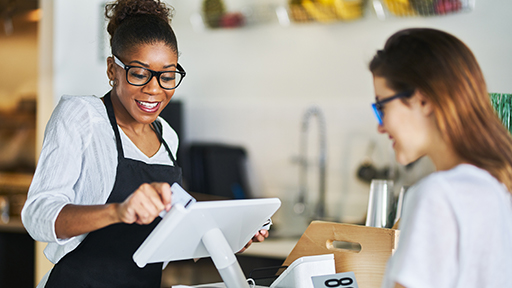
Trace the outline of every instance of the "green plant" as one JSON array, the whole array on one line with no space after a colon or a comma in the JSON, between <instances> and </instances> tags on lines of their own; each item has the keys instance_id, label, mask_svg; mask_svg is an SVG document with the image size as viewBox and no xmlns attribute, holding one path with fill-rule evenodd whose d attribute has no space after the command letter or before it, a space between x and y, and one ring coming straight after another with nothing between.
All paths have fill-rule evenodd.
<instances>
[{"instance_id":1,"label":"green plant","mask_svg":"<svg viewBox=\"0 0 512 288\"><path fill-rule=\"evenodd\" d=\"M512 133L512 110L511 112L512 104L512 94L489 93L491 103L497 114L500 119L509 132Z\"/></svg>"}]
</instances>

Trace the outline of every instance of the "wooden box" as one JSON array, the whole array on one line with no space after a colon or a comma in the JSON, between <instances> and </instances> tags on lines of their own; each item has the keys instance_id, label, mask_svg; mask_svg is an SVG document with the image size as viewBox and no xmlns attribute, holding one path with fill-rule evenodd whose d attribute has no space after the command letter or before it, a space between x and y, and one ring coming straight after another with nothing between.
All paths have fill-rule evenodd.
<instances>
[{"instance_id":1,"label":"wooden box","mask_svg":"<svg viewBox=\"0 0 512 288\"><path fill-rule=\"evenodd\" d=\"M381 287L382 282L387 262L389 258L393 253L398 242L399 231L394 229L389 229L369 227L357 225L339 223L320 221L313 221L306 230L282 265L288 266L295 260L303 256L307 256L325 254L334 254L336 270L336 273L347 272L351 271L355 273L356 279L360 288L368 288ZM336 247L343 247L345 243L349 249Z\"/></svg>"}]
</instances>

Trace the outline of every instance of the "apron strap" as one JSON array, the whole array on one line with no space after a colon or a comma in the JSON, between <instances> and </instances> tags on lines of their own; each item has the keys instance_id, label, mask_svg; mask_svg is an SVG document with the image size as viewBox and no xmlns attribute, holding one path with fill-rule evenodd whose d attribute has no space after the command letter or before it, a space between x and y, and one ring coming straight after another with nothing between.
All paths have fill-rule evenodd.
<instances>
[{"instance_id":1,"label":"apron strap","mask_svg":"<svg viewBox=\"0 0 512 288\"><path fill-rule=\"evenodd\" d=\"M177 167L177 164L174 156L167 144L164 140L163 137L162 124L157 120L156 120L152 123L152 127L156 134L160 142L163 144L167 151L172 161L174 166Z\"/></svg>"},{"instance_id":2,"label":"apron strap","mask_svg":"<svg viewBox=\"0 0 512 288\"><path fill-rule=\"evenodd\" d=\"M106 108L109 120L114 132L116 140L116 144L118 153L118 158L123 160L124 156L124 152L121 141L119 130L115 116L111 99L111 92L109 91L104 97L104 101Z\"/></svg>"}]
</instances>

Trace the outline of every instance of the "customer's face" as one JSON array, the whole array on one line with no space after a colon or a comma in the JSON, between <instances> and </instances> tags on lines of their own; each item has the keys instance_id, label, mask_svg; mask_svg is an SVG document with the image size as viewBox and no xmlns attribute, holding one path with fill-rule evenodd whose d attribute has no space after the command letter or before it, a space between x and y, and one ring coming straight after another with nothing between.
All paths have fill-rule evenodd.
<instances>
[{"instance_id":1,"label":"customer's face","mask_svg":"<svg viewBox=\"0 0 512 288\"><path fill-rule=\"evenodd\" d=\"M428 136L431 130L432 120L421 101L421 95L416 91L405 103L402 99L397 99L387 102L383 108L383 115L382 119L383 125L378 126L378 132L387 134L392 142L397 162L404 165L408 164L427 154L430 145ZM394 95L401 91L394 91L388 87L385 78L375 76L374 80L375 96L379 102Z\"/></svg>"}]
</instances>

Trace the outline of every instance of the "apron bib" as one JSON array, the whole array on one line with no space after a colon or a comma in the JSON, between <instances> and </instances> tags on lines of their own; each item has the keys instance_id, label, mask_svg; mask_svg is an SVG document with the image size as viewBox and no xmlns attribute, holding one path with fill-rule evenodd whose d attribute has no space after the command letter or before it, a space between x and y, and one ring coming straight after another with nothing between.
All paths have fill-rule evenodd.
<instances>
[{"instance_id":1,"label":"apron bib","mask_svg":"<svg viewBox=\"0 0 512 288\"><path fill-rule=\"evenodd\" d=\"M160 288L162 269L162 263L149 264L143 268L139 268L131 258L134 253L160 221L161 217L157 217L151 224L145 225L117 223L89 233L77 248L65 255L53 268L46 284L45 288L60 287L148 287ZM109 91L104 98L110 122L115 133L118 156L117 172L114 187L106 203L121 203L143 183L160 182L166 182L170 184L177 182L181 184L182 176L181 168L177 164L168 146L163 139L161 133L161 124L155 121L152 125L160 141L166 149L172 161L175 166L149 164L136 160L124 158L124 154L117 124L115 117Z\"/></svg>"}]
</instances>

